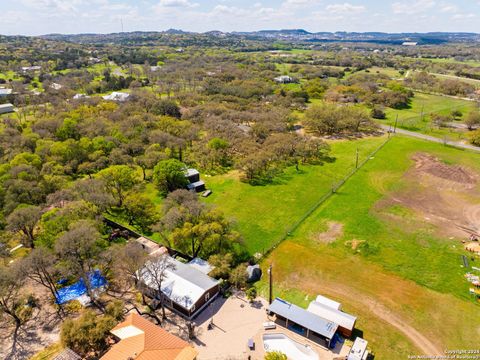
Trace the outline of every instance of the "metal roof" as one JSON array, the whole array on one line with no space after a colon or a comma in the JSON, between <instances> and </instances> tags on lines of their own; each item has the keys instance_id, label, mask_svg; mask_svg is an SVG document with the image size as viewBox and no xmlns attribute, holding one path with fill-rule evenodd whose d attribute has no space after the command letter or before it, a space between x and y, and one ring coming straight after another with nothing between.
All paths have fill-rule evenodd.
<instances>
[{"instance_id":1,"label":"metal roof","mask_svg":"<svg viewBox=\"0 0 480 360\"><path fill-rule=\"evenodd\" d=\"M194 175L198 175L200 174L198 170L191 168L187 168L185 172L187 177L194 176Z\"/></svg>"},{"instance_id":2,"label":"metal roof","mask_svg":"<svg viewBox=\"0 0 480 360\"><path fill-rule=\"evenodd\" d=\"M269 311L292 321L301 326L329 339L332 339L338 327L336 323L327 320L317 315L295 305L287 302L281 298L276 298L269 307Z\"/></svg>"},{"instance_id":3,"label":"metal roof","mask_svg":"<svg viewBox=\"0 0 480 360\"><path fill-rule=\"evenodd\" d=\"M336 323L341 327L349 330L353 330L354 325L356 321L356 317L316 301L312 301L308 307L308 311L313 313L327 320L332 321Z\"/></svg>"},{"instance_id":4,"label":"metal roof","mask_svg":"<svg viewBox=\"0 0 480 360\"><path fill-rule=\"evenodd\" d=\"M165 276L162 282L161 287L162 292L170 299L188 310L209 290L216 286L220 282L205 274L191 265L185 264L169 256L168 259L169 266L165 269ZM151 277L151 275L148 271L144 270L140 273L144 283L148 286L153 288L157 287L155 282ZM150 266L148 262L146 266ZM161 259L156 261L162 261Z\"/></svg>"},{"instance_id":5,"label":"metal roof","mask_svg":"<svg viewBox=\"0 0 480 360\"><path fill-rule=\"evenodd\" d=\"M321 303L332 308L339 310L341 309L341 303L340 303L328 298L321 295L318 295L315 300L316 302Z\"/></svg>"}]
</instances>

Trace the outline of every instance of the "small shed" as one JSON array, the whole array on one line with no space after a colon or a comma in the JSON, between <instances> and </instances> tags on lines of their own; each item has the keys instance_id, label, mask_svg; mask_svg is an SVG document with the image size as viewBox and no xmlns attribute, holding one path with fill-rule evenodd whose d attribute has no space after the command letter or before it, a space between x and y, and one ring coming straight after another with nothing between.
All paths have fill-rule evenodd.
<instances>
[{"instance_id":1,"label":"small shed","mask_svg":"<svg viewBox=\"0 0 480 360\"><path fill-rule=\"evenodd\" d=\"M14 112L14 108L13 104L9 103L5 104L0 104L0 114L2 114Z\"/></svg>"},{"instance_id":2,"label":"small shed","mask_svg":"<svg viewBox=\"0 0 480 360\"><path fill-rule=\"evenodd\" d=\"M185 175L187 179L188 179L190 183L194 183L200 181L200 174L198 170L191 168L190 168L185 171Z\"/></svg>"},{"instance_id":3,"label":"small shed","mask_svg":"<svg viewBox=\"0 0 480 360\"><path fill-rule=\"evenodd\" d=\"M199 192L205 191L206 188L205 185L204 181L200 180L195 182L194 182L187 185L188 190Z\"/></svg>"},{"instance_id":4,"label":"small shed","mask_svg":"<svg viewBox=\"0 0 480 360\"><path fill-rule=\"evenodd\" d=\"M338 326L338 330L342 335L346 337L350 337L354 328L356 321L356 317L334 308L328 306L322 303L316 301L312 301L309 305L307 309L308 311L321 317L329 321L335 322Z\"/></svg>"},{"instance_id":5,"label":"small shed","mask_svg":"<svg viewBox=\"0 0 480 360\"><path fill-rule=\"evenodd\" d=\"M254 282L259 281L262 275L262 271L259 265L257 264L253 265L251 265L247 266L247 273L248 275L247 282Z\"/></svg>"},{"instance_id":6,"label":"small shed","mask_svg":"<svg viewBox=\"0 0 480 360\"><path fill-rule=\"evenodd\" d=\"M340 303L328 298L321 295L318 295L315 301L335 309L337 310L341 310L341 303Z\"/></svg>"}]
</instances>

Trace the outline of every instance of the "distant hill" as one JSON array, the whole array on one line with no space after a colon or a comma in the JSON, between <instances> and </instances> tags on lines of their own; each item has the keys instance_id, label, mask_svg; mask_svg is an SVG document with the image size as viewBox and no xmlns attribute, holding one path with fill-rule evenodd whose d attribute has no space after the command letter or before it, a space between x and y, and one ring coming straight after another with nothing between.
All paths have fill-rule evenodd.
<instances>
[{"instance_id":1,"label":"distant hill","mask_svg":"<svg viewBox=\"0 0 480 360\"><path fill-rule=\"evenodd\" d=\"M401 44L404 42L415 42L421 45L462 42L480 42L480 34L459 32L399 33L367 32L319 32L313 33L303 29L262 30L247 32L224 32L215 30L202 33L188 32L176 29L171 29L161 32L150 31L148 32L127 32L107 34L50 34L41 36L41 38L55 40L84 43L104 43L108 42L117 43L122 43L141 40L153 40L167 36L172 36L183 37L187 36L210 37L217 37L240 38L258 40L266 39L273 40L282 40L308 42L362 42L384 44Z\"/></svg>"}]
</instances>

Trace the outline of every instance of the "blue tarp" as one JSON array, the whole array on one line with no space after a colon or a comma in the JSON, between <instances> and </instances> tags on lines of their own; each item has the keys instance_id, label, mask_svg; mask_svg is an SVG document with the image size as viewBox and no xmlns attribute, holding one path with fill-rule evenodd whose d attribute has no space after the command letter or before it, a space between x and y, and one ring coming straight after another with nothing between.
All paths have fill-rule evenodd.
<instances>
[{"instance_id":1,"label":"blue tarp","mask_svg":"<svg viewBox=\"0 0 480 360\"><path fill-rule=\"evenodd\" d=\"M63 304L69 301L76 299L82 295L86 294L87 290L82 278L79 281L69 286L64 287L58 290L58 293L56 301L57 304ZM92 289L100 288L106 285L107 283L106 279L102 276L99 270L95 270L93 273L89 274L89 279Z\"/></svg>"}]
</instances>

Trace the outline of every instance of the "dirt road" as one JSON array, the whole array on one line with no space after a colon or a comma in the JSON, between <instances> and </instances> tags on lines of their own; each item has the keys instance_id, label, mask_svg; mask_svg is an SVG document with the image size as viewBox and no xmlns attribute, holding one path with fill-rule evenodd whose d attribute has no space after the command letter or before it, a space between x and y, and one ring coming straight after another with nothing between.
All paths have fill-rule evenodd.
<instances>
[{"instance_id":1,"label":"dirt road","mask_svg":"<svg viewBox=\"0 0 480 360\"><path fill-rule=\"evenodd\" d=\"M404 135L417 138L424 140L438 143L455 147L465 149L471 150L476 152L480 152L480 148L472 145L466 144L460 142L450 141L444 139L438 138L423 134L398 128L397 128L395 132ZM382 129L386 131L390 131L394 127L387 125L380 125Z\"/></svg>"},{"instance_id":2,"label":"dirt road","mask_svg":"<svg viewBox=\"0 0 480 360\"><path fill-rule=\"evenodd\" d=\"M324 283L322 286L327 294L337 298L355 298L356 302L364 306L368 311L396 328L401 332L416 346L423 351L424 355L444 355L443 349L433 343L421 333L411 326L398 315L394 313L378 301L363 294L353 289L337 284L325 287Z\"/></svg>"}]
</instances>

